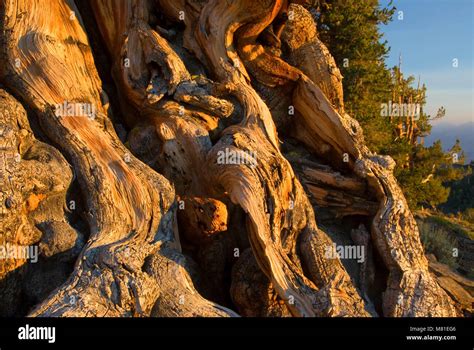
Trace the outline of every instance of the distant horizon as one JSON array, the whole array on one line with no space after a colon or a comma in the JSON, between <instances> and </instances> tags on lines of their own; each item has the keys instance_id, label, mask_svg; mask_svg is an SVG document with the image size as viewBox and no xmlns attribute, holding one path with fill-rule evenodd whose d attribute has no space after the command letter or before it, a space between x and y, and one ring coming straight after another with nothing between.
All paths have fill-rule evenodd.
<instances>
[{"instance_id":1,"label":"distant horizon","mask_svg":"<svg viewBox=\"0 0 474 350\"><path fill-rule=\"evenodd\" d=\"M460 139L461 146L465 154L467 163L474 159L474 137L472 137L474 130L474 121L469 121L463 124L451 124L448 122L440 122L433 127L432 132L429 136L425 137L425 145L428 146L432 145L438 139L442 141L443 150L449 150L455 143L456 139Z\"/></svg>"}]
</instances>

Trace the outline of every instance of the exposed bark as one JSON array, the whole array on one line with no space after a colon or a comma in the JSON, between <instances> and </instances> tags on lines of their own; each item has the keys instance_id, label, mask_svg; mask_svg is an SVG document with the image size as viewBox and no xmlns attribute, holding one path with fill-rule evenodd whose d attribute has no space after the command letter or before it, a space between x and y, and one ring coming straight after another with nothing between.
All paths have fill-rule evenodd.
<instances>
[{"instance_id":1,"label":"exposed bark","mask_svg":"<svg viewBox=\"0 0 474 350\"><path fill-rule=\"evenodd\" d=\"M174 192L168 181L129 154L127 149L121 144L107 118L107 108L100 96L104 95L77 9L72 1L64 1L40 3L35 1L5 1L2 10L5 67L2 68L5 83L24 98L26 103L38 114L43 130L70 158L79 178L83 192L87 199L91 236L79 258L73 273L67 282L32 312L33 316L104 316L149 315L161 293L167 291L167 285L161 292L158 278L161 273L166 275L168 271L148 273L141 271L146 258L155 255L161 255L160 250L174 247L179 253L179 245L174 243ZM77 115L59 117L51 107L66 101L92 104L97 110L97 116L93 118ZM217 307L203 299L191 302L197 302L204 315L225 315L234 313ZM195 291L187 284L183 289L184 297ZM48 18L54 18L54 23L39 17L39 13L48 14ZM182 284L186 281L185 270L177 267L179 275L183 275ZM20 67L14 64L17 57L20 61ZM71 20L71 10L76 15Z\"/></svg>"},{"instance_id":2,"label":"exposed bark","mask_svg":"<svg viewBox=\"0 0 474 350\"><path fill-rule=\"evenodd\" d=\"M471 279L466 278L451 270L448 266L437 261L435 256L431 255L428 255L429 267L440 285L456 303L456 304L463 312L465 316L474 316L474 283Z\"/></svg>"},{"instance_id":3,"label":"exposed bark","mask_svg":"<svg viewBox=\"0 0 474 350\"><path fill-rule=\"evenodd\" d=\"M247 250L242 255L234 266L232 274L232 285L230 291L233 301L242 316L253 317L289 317L291 314L284 302L275 291L268 279L263 273L259 267L255 259L251 250Z\"/></svg>"},{"instance_id":4,"label":"exposed bark","mask_svg":"<svg viewBox=\"0 0 474 350\"><path fill-rule=\"evenodd\" d=\"M387 290L384 294L384 314L394 316L413 315L429 315L448 316L457 314L452 301L434 280L428 270L428 264L423 252L416 223L410 211L402 193L393 175L394 161L386 157L375 156L365 147L361 129L357 123L346 114L338 114L320 88L303 73L267 51L257 43L255 39L261 29L259 25L255 25L243 36L248 38L239 51L246 60L252 62L251 69L256 79L265 84L283 84L287 82L297 82L293 94L293 103L301 117L296 120L296 137L300 140L319 156L331 160L335 167L345 170L352 169L358 176L367 179L370 189L377 195L379 202L379 209L373 221L372 234L376 246L390 272ZM254 56L245 56L245 52L252 52ZM277 1L271 8L278 8L279 4Z\"/></svg>"},{"instance_id":5,"label":"exposed bark","mask_svg":"<svg viewBox=\"0 0 474 350\"><path fill-rule=\"evenodd\" d=\"M72 228L65 219L66 193L72 180L72 173L69 165L58 150L49 145L37 140L32 131L24 109L14 98L3 90L0 90L0 242L1 249L0 270L0 289L1 299L0 312L4 315L13 316L19 312L24 312L23 307L33 299L43 297L62 282L63 276L70 269L64 263L76 258L83 243L83 238L81 233ZM60 259L54 259L55 266L50 283L42 278L47 276L41 272L48 263L44 258L48 258L60 255ZM21 256L13 254L17 250Z\"/></svg>"},{"instance_id":6,"label":"exposed bark","mask_svg":"<svg viewBox=\"0 0 474 350\"><path fill-rule=\"evenodd\" d=\"M366 183L359 178L352 176L344 176L327 167L312 168L304 165L299 173L301 179L311 197L316 204L321 207L328 207L335 217L340 217L352 215L357 215L374 216L377 211L377 203L365 198L367 191Z\"/></svg>"},{"instance_id":7,"label":"exposed bark","mask_svg":"<svg viewBox=\"0 0 474 350\"><path fill-rule=\"evenodd\" d=\"M194 287L199 271L181 249L180 237L201 263L212 258L217 263L233 265L231 260L211 254L203 260L202 252L227 252L233 248L216 242L224 235L246 233L252 249L242 254L233 267L230 295L234 306L246 316L376 316L368 291L374 283L373 249L377 251L389 272L382 310L385 316L452 316L458 314L453 302L430 273L414 219L393 174L393 160L372 154L366 147L359 124L344 112L340 74L330 54L317 37L315 26L309 13L299 5L289 6L297 17L285 27L281 15L287 11L288 1L155 0L90 0L88 7L94 16L111 63L110 72L120 97L120 110L129 129L126 148L115 132L109 102L99 78L83 22L73 1L2 0L0 4L0 47L5 64L0 68L1 82L34 112L45 135L67 157L77 177L84 198L90 235L68 280L32 310L31 316L236 316L232 310L205 299ZM339 258L326 254L334 241L317 226L310 198L319 206L330 208L335 217L365 215L372 223L370 235L362 225L352 232L352 240L370 252L361 270L359 290ZM25 151L42 147L56 160L43 165L42 175L70 166L56 149L34 140L29 129L15 119L26 119L19 106L5 118L12 144L0 153L4 157L19 148L22 159L30 160L19 145L26 142ZM58 175L40 189L37 185L15 192L27 212L11 211L11 219L28 223L39 202L57 193L63 199L71 181L71 173L55 171ZM327 164L319 167L292 166L282 153L276 126L291 125L290 135L302 144L314 159ZM32 234L23 233L26 244L37 243L43 236L45 255L74 246L56 244L55 235L36 231L32 225ZM93 106L94 115L61 114L58 106L67 103ZM158 14L169 23L184 23L184 29L166 28L157 18ZM297 112L281 124L274 115L283 115L293 106ZM53 219L70 227L61 208ZM218 283L224 283L226 271L209 264L218 274ZM0 238L15 241L14 234L0 231ZM246 226L239 221L236 210L244 211ZM280 33L287 54L280 54ZM27 175L30 163L21 161ZM236 250L244 248L229 238Z\"/></svg>"},{"instance_id":8,"label":"exposed bark","mask_svg":"<svg viewBox=\"0 0 474 350\"><path fill-rule=\"evenodd\" d=\"M210 239L210 237L219 233L227 230L227 209L224 203L208 198L207 199L203 198L194 197L192 198L185 198L181 199L180 203L184 208L178 211L178 219L181 235L185 237L187 240L195 245L199 245L204 243Z\"/></svg>"}]
</instances>

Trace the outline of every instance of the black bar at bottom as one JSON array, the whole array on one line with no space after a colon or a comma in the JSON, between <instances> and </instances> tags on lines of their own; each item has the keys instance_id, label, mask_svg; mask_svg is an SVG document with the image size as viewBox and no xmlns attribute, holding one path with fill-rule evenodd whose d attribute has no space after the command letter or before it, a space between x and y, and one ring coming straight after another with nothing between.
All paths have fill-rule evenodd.
<instances>
[{"instance_id":1,"label":"black bar at bottom","mask_svg":"<svg viewBox=\"0 0 474 350\"><path fill-rule=\"evenodd\" d=\"M154 342L165 336L179 337L212 336L265 336L277 339L284 336L319 338L322 344L349 345L353 347L360 345L374 345L378 348L400 345L404 348L417 348L424 347L453 349L474 349L474 320L457 318L327 318L258 318L212 319L196 318L192 319L178 318L102 318L81 319L77 318L22 318L4 319L0 318L0 350L26 348L41 344L41 348L63 348L68 345L87 346L101 338L107 344L123 344L146 337L146 342ZM292 348L307 347L306 343L294 343ZM43 327L54 327L54 342L52 342L51 329ZM39 337L45 339L30 339Z\"/></svg>"}]
</instances>

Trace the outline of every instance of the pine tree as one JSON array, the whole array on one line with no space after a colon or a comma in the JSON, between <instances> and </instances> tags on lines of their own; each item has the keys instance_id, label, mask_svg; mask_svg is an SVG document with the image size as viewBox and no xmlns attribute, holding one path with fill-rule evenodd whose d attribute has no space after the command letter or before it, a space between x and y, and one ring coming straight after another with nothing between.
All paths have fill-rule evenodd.
<instances>
[{"instance_id":1,"label":"pine tree","mask_svg":"<svg viewBox=\"0 0 474 350\"><path fill-rule=\"evenodd\" d=\"M323 0L315 11L320 37L335 58L343 76L345 103L348 113L359 121L364 130L369 147L377 152L390 143L390 127L387 119L379 118L380 114L381 104L389 102L391 96L391 79L390 70L386 67L385 62L389 49L386 41L382 42L382 36L378 26L389 22L395 10L394 7L380 8L377 0L361 1L329 0Z\"/></svg>"},{"instance_id":2,"label":"pine tree","mask_svg":"<svg viewBox=\"0 0 474 350\"><path fill-rule=\"evenodd\" d=\"M444 152L440 140L428 148L423 145L423 139L431 133L431 120L442 118L446 112L442 106L435 117L431 117L422 110L426 102L426 86L413 76L405 77L401 68L401 64L390 69L384 64L389 51L388 43L383 38L380 27L390 21L396 9L390 1L387 7L380 7L379 0L321 0L313 9L320 37L334 56L343 76L344 98L347 112L359 121L363 129L368 146L375 152L392 156L397 164L395 174L411 207L429 206L434 207L447 201L450 192L449 184L464 177L468 172L461 166L464 161L459 142L448 152ZM397 104L397 106L407 106L420 105L416 113L384 115L383 110L389 104ZM454 159L452 154L459 154Z\"/></svg>"}]
</instances>

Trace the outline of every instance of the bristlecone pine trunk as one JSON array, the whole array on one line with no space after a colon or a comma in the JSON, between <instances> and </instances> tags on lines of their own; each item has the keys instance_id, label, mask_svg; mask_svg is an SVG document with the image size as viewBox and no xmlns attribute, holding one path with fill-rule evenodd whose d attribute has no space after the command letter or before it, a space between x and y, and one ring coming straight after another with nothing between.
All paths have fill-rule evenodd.
<instances>
[{"instance_id":1,"label":"bristlecone pine trunk","mask_svg":"<svg viewBox=\"0 0 474 350\"><path fill-rule=\"evenodd\" d=\"M429 271L415 220L392 173L395 162L388 157L373 154L365 145L359 124L344 112L341 76L327 48L319 40L311 13L301 4L278 0L0 0L0 243L18 250L39 247L39 261L14 258L0 260L1 315L62 316L457 316L463 312ZM335 225L347 245L364 249L355 270L336 253ZM334 226L316 224L318 211L333 219Z\"/></svg>"}]
</instances>

